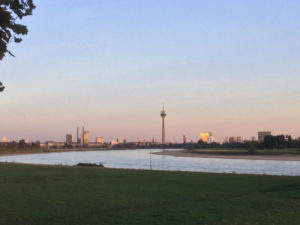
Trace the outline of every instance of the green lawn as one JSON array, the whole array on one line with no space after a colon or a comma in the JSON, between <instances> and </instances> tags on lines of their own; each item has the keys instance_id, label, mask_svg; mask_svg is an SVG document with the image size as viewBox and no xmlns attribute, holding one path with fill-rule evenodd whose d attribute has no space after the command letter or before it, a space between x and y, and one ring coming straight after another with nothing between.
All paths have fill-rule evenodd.
<instances>
[{"instance_id":1,"label":"green lawn","mask_svg":"<svg viewBox=\"0 0 300 225\"><path fill-rule=\"evenodd\" d=\"M68 224L76 225L117 224L121 225L132 224L140 225L147 224L151 225L160 224L166 225L199 224L242 224L247 225L264 224L269 225L273 224L284 225L300 224L300 177L260 176L254 175L215 174L180 172L164 172L91 168L23 165L2 163L0 167L0 224L12 225L17 224L27 225L34 224L53 225Z\"/></svg>"}]
</instances>

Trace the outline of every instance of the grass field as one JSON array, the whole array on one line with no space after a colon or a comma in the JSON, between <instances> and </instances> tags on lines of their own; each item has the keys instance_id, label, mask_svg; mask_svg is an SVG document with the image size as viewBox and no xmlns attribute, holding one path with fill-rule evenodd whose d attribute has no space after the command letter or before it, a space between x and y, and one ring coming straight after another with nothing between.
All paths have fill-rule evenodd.
<instances>
[{"instance_id":1,"label":"grass field","mask_svg":"<svg viewBox=\"0 0 300 225\"><path fill-rule=\"evenodd\" d=\"M262 224L269 225L300 224L300 177L261 176L247 175L197 173L179 172L163 172L132 170L105 169L88 167L67 167L12 164L2 163L0 167L0 224L14 225L18 224L27 225L33 224L54 225L69 224L76 225L117 224L122 225L131 224L142 225L147 224L151 225L160 224L169 225L186 224L240 224L249 225Z\"/></svg>"}]
</instances>

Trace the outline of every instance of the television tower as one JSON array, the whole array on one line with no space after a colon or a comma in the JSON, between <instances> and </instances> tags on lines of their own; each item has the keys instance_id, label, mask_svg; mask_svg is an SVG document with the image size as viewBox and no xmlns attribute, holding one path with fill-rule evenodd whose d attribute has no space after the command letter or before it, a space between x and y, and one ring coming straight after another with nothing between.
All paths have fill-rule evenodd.
<instances>
[{"instance_id":1,"label":"television tower","mask_svg":"<svg viewBox=\"0 0 300 225\"><path fill-rule=\"evenodd\" d=\"M166 113L164 109L164 105L162 109L162 110L160 114L160 115L162 118L162 144L165 144L165 121Z\"/></svg>"}]
</instances>

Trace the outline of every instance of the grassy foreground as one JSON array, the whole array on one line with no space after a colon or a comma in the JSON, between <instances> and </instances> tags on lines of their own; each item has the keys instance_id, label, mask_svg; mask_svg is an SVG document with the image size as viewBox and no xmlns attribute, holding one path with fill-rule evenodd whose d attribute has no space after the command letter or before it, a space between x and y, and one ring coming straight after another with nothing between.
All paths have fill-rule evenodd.
<instances>
[{"instance_id":1,"label":"grassy foreground","mask_svg":"<svg viewBox=\"0 0 300 225\"><path fill-rule=\"evenodd\" d=\"M269 225L300 224L300 177L261 176L249 175L217 174L177 172L164 172L91 168L42 166L10 164L0 164L0 224L7 224L11 225L18 224L26 225L35 224L51 225L70 224L75 225L118 224L122 225L131 224L141 225L148 224L154 225L159 224L169 225L184 224L243 224L247 225L264 224Z\"/></svg>"}]
</instances>

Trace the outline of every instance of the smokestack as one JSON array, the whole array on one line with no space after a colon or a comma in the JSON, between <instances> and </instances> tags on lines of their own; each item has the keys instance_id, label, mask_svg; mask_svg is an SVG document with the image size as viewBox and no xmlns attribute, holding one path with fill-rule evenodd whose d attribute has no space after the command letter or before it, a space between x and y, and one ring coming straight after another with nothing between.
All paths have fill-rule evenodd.
<instances>
[{"instance_id":1,"label":"smokestack","mask_svg":"<svg viewBox=\"0 0 300 225\"><path fill-rule=\"evenodd\" d=\"M82 144L84 147L84 125L82 128Z\"/></svg>"},{"instance_id":2,"label":"smokestack","mask_svg":"<svg viewBox=\"0 0 300 225\"><path fill-rule=\"evenodd\" d=\"M77 143L79 143L79 127L77 127Z\"/></svg>"}]
</instances>

